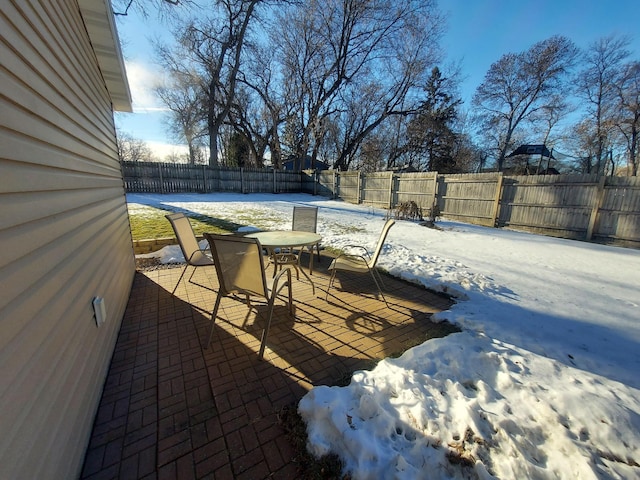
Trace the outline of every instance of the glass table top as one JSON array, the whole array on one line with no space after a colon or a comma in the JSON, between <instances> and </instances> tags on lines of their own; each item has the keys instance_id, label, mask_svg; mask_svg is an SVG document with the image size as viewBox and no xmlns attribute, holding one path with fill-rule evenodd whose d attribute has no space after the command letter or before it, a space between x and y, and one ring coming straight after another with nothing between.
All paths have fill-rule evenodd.
<instances>
[{"instance_id":1,"label":"glass table top","mask_svg":"<svg viewBox=\"0 0 640 480\"><path fill-rule=\"evenodd\" d=\"M320 242L322 238L319 234L311 232L295 231L289 231L283 230L281 231L274 231L258 232L245 235L246 237L253 238L257 238L262 246L267 247L290 247L311 245Z\"/></svg>"}]
</instances>

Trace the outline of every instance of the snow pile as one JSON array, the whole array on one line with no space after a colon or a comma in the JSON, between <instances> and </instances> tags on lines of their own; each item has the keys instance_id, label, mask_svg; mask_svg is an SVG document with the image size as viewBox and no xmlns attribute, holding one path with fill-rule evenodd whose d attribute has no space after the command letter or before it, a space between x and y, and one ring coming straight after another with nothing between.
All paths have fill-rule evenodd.
<instances>
[{"instance_id":1,"label":"snow pile","mask_svg":"<svg viewBox=\"0 0 640 480\"><path fill-rule=\"evenodd\" d=\"M308 424L309 447L316 456L338 452L355 478L441 479L456 478L636 478L640 470L631 466L638 457L638 435L640 424L638 391L574 368L558 366L556 362L486 337L463 332L427 342L406 352L401 358L381 361L373 371L357 371L348 387L315 387L299 402L299 411Z\"/></svg>"}]
</instances>

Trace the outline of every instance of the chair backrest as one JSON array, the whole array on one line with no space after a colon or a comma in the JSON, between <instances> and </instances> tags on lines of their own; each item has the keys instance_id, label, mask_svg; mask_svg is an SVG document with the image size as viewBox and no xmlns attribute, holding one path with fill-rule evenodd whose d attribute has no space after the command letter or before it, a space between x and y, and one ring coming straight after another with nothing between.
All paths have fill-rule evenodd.
<instances>
[{"instance_id":1,"label":"chair backrest","mask_svg":"<svg viewBox=\"0 0 640 480\"><path fill-rule=\"evenodd\" d=\"M395 220L391 219L388 219L383 227L375 249L373 254L369 263L369 267L371 268L375 267L388 233L391 227L395 224Z\"/></svg>"},{"instance_id":2,"label":"chair backrest","mask_svg":"<svg viewBox=\"0 0 640 480\"><path fill-rule=\"evenodd\" d=\"M215 265L220 287L224 294L238 292L268 297L268 292L262 256L262 247L257 239L241 237L230 235L220 235L205 233L204 235L209 244Z\"/></svg>"},{"instance_id":3,"label":"chair backrest","mask_svg":"<svg viewBox=\"0 0 640 480\"><path fill-rule=\"evenodd\" d=\"M318 207L298 206L293 206L293 212L292 231L303 231L316 233Z\"/></svg>"},{"instance_id":4,"label":"chair backrest","mask_svg":"<svg viewBox=\"0 0 640 480\"><path fill-rule=\"evenodd\" d=\"M165 215L171 224L186 262L190 264L194 257L194 253L200 252L200 249L192 227L188 217L181 213L177 213L173 214Z\"/></svg>"}]
</instances>

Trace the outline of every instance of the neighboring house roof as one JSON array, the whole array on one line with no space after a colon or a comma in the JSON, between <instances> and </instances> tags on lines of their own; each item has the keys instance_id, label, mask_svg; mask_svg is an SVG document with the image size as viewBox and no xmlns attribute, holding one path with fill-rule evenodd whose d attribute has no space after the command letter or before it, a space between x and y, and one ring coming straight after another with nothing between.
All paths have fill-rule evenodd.
<instances>
[{"instance_id":1,"label":"neighboring house roof","mask_svg":"<svg viewBox=\"0 0 640 480\"><path fill-rule=\"evenodd\" d=\"M555 158L545 145L541 144L523 144L510 154L506 157L512 157L518 155L540 155L544 157L555 159Z\"/></svg>"},{"instance_id":2,"label":"neighboring house roof","mask_svg":"<svg viewBox=\"0 0 640 480\"><path fill-rule=\"evenodd\" d=\"M285 170L293 170L295 171L312 169L317 170L325 170L329 169L329 165L323 161L316 159L313 163L312 167L312 157L307 155L303 161L295 156L290 156L283 161L283 166Z\"/></svg>"},{"instance_id":3,"label":"neighboring house roof","mask_svg":"<svg viewBox=\"0 0 640 480\"><path fill-rule=\"evenodd\" d=\"M114 17L109 0L78 0L79 6L102 73L105 81L106 86L111 98L114 110L119 111L132 112L132 101L119 39L114 21Z\"/></svg>"},{"instance_id":4,"label":"neighboring house roof","mask_svg":"<svg viewBox=\"0 0 640 480\"><path fill-rule=\"evenodd\" d=\"M404 165L392 167L388 169L387 170L387 171L391 171L399 173L411 173L418 172L420 171L413 166L408 164L404 164Z\"/></svg>"}]
</instances>

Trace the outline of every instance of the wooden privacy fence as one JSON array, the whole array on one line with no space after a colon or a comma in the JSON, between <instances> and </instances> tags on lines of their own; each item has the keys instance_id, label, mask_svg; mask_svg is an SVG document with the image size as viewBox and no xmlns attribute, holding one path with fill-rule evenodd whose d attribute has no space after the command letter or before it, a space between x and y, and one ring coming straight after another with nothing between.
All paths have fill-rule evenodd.
<instances>
[{"instance_id":1,"label":"wooden privacy fence","mask_svg":"<svg viewBox=\"0 0 640 480\"><path fill-rule=\"evenodd\" d=\"M434 203L436 198L438 174L434 172L422 173L412 173L376 172L371 173L326 171L314 172L308 171L303 173L316 180L309 183L316 186L314 192L304 191L311 193L338 198L354 203L361 203L382 208L393 208L403 202L415 201L417 205L423 208L430 208ZM303 181L304 186L308 184Z\"/></svg>"},{"instance_id":2,"label":"wooden privacy fence","mask_svg":"<svg viewBox=\"0 0 640 480\"><path fill-rule=\"evenodd\" d=\"M149 162L122 162L122 168L125 190L132 193L199 193L222 192L255 193L292 193L302 191L300 172L279 170L215 167L204 165L195 165Z\"/></svg>"},{"instance_id":3,"label":"wooden privacy fence","mask_svg":"<svg viewBox=\"0 0 640 480\"><path fill-rule=\"evenodd\" d=\"M122 164L126 192L153 193L200 193L223 192L260 193L292 193L303 192L381 208L393 209L404 202L414 201L425 212L435 204L446 218L493 227L507 227L571 239L588 240L640 248L640 177L600 177L589 175L504 176L500 173L440 175L435 172L422 173L310 171L286 171L262 169L220 168L179 164L126 162Z\"/></svg>"},{"instance_id":4,"label":"wooden privacy fence","mask_svg":"<svg viewBox=\"0 0 640 480\"><path fill-rule=\"evenodd\" d=\"M426 212L434 204L438 206L442 215L454 220L494 227L508 227L553 236L636 247L640 247L640 177L599 177L595 175L562 175L506 176L500 173L440 175L435 172L421 173L401 173L385 172L371 173L323 171L325 172L305 172L315 178L316 193L352 202L392 209L404 202L413 201Z\"/></svg>"},{"instance_id":5,"label":"wooden privacy fence","mask_svg":"<svg viewBox=\"0 0 640 480\"><path fill-rule=\"evenodd\" d=\"M557 176L532 176L504 177L499 215L497 217L496 227L507 226L559 237L586 240L640 247L640 177L598 177L594 175L559 175Z\"/></svg>"}]
</instances>

